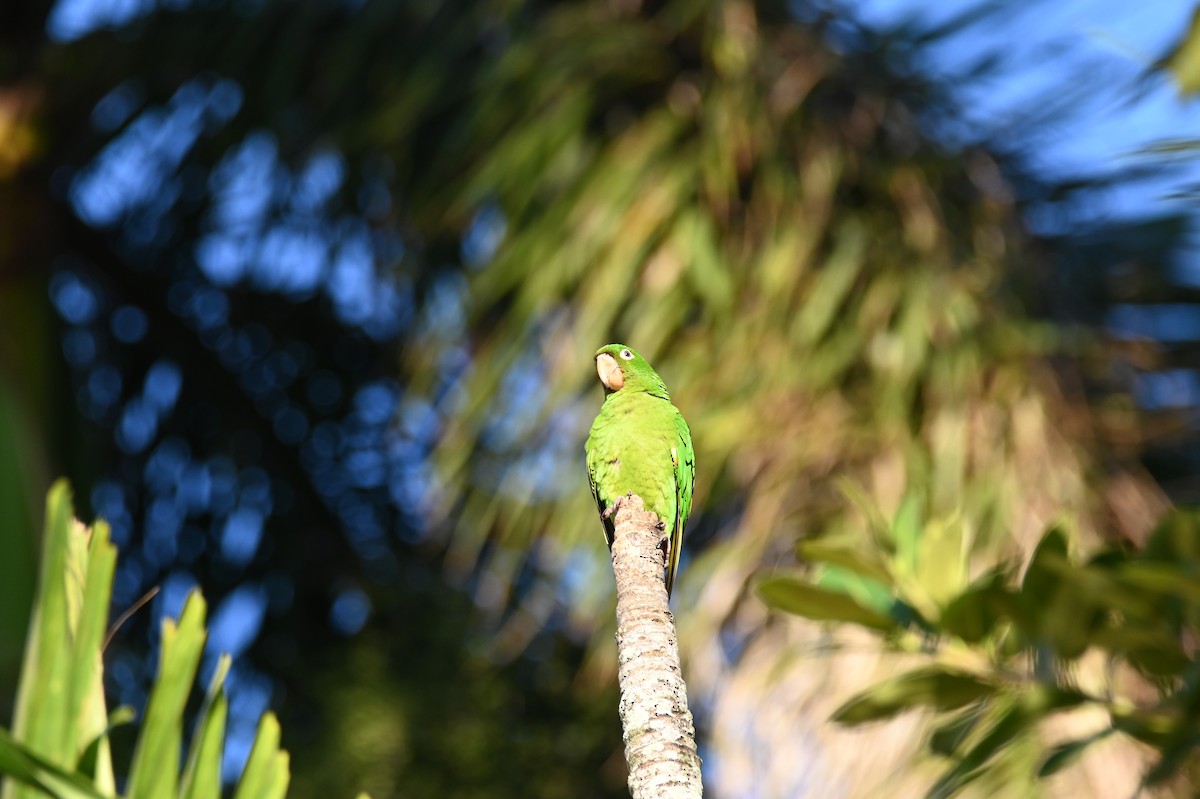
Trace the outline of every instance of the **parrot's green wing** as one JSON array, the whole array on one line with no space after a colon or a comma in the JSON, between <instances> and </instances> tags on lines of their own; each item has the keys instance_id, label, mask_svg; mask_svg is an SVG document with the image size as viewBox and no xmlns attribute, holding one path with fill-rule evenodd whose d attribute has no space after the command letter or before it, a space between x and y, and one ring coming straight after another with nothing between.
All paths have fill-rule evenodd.
<instances>
[{"instance_id":1,"label":"parrot's green wing","mask_svg":"<svg viewBox=\"0 0 1200 799\"><path fill-rule=\"evenodd\" d=\"M600 495L595 472L596 468L593 459L593 450L589 447L587 454L588 475L591 492L597 507L600 512L608 546L611 548L615 534L615 525L611 516L606 518L604 514L607 510L606 504Z\"/></svg>"},{"instance_id":2,"label":"parrot's green wing","mask_svg":"<svg viewBox=\"0 0 1200 799\"><path fill-rule=\"evenodd\" d=\"M675 485L676 513L669 548L669 559L666 586L668 595L670 597L678 568L682 545L682 539L686 522L690 514L695 477L695 458L690 429L682 414L675 408L675 433L677 441L673 448L674 481Z\"/></svg>"}]
</instances>

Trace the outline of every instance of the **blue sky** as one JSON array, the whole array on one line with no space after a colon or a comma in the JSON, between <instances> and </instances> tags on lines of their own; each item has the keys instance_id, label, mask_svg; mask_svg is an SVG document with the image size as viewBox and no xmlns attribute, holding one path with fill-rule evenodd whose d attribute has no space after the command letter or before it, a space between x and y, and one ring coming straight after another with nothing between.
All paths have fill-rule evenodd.
<instances>
[{"instance_id":1,"label":"blue sky","mask_svg":"<svg viewBox=\"0 0 1200 799\"><path fill-rule=\"evenodd\" d=\"M1149 0L1135 4L1121 0L1046 0L1028 3L996 3L998 9L987 21L967 28L929 48L918 57L921 70L951 81L964 114L982 138L993 136L1000 142L1020 143L1033 172L1053 178L1096 176L1140 164L1164 162L1138 154L1144 147L1165 139L1200 138L1200 102L1181 98L1173 84L1163 74L1148 74L1152 64L1170 49L1187 29L1194 5L1183 0ZM1179 162L1158 179L1126 185L1093 197L1087 212L1099 219L1151 216L1195 204L1170 197L1200 181L1200 159L1193 157ZM931 27L981 5L979 0L946 0L938 5L905 0L862 0L853 6L857 17L882 28L908 22ZM1028 128L1021 123L1027 114L1071 93L1079 94L1070 111L1051 125ZM955 77L982 55L999 55L1004 62L994 75L984 80L955 81Z\"/></svg>"}]
</instances>

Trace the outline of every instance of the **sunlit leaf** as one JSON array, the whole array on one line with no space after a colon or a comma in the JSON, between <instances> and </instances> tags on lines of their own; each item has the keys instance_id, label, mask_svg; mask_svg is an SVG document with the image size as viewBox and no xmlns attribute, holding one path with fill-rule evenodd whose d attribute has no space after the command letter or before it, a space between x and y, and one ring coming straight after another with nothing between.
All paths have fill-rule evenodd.
<instances>
[{"instance_id":1,"label":"sunlit leaf","mask_svg":"<svg viewBox=\"0 0 1200 799\"><path fill-rule=\"evenodd\" d=\"M1135 561L1121 568L1117 573L1117 580L1134 589L1158 594L1168 598L1174 598L1193 604L1200 604L1200 574L1195 566L1184 563L1163 563L1140 561Z\"/></svg>"},{"instance_id":2,"label":"sunlit leaf","mask_svg":"<svg viewBox=\"0 0 1200 799\"><path fill-rule=\"evenodd\" d=\"M1029 730L1036 719L1021 706L1007 708L992 725L982 739L963 755L956 764L943 775L931 788L926 795L927 799L948 799L980 776L980 771L991 759L1023 733Z\"/></svg>"},{"instance_id":3,"label":"sunlit leaf","mask_svg":"<svg viewBox=\"0 0 1200 799\"><path fill-rule=\"evenodd\" d=\"M94 758L88 771L96 776L97 783L107 789L115 788L112 762L104 734L111 726L111 719L107 717L102 677L101 644L108 625L110 600L117 559L117 551L110 539L110 525L99 519L91 529L86 571L76 632L72 645L72 661L70 713L75 725L73 736L76 746L81 748L84 741L95 741Z\"/></svg>"},{"instance_id":4,"label":"sunlit leaf","mask_svg":"<svg viewBox=\"0 0 1200 799\"><path fill-rule=\"evenodd\" d=\"M260 721L248 761L234 795L234 799L284 799L290 776L288 754L279 749L280 729L276 717L271 713L265 713Z\"/></svg>"},{"instance_id":5,"label":"sunlit leaf","mask_svg":"<svg viewBox=\"0 0 1200 799\"><path fill-rule=\"evenodd\" d=\"M891 617L866 608L846 594L822 589L806 583L799 579L790 577L771 577L760 581L758 588L759 597L769 606L817 621L850 622L878 630L889 631L896 627L896 622Z\"/></svg>"},{"instance_id":6,"label":"sunlit leaf","mask_svg":"<svg viewBox=\"0 0 1200 799\"><path fill-rule=\"evenodd\" d=\"M889 570L876 553L870 550L831 543L821 539L803 540L797 544L797 555L805 560L837 566L890 587L892 581Z\"/></svg>"},{"instance_id":7,"label":"sunlit leaf","mask_svg":"<svg viewBox=\"0 0 1200 799\"><path fill-rule=\"evenodd\" d=\"M78 774L68 772L52 764L12 739L8 732L0 729L0 774L5 774L29 787L39 789L34 795L49 795L59 799L104 799L104 795L93 788L89 780Z\"/></svg>"},{"instance_id":8,"label":"sunlit leaf","mask_svg":"<svg viewBox=\"0 0 1200 799\"><path fill-rule=\"evenodd\" d=\"M148 700L145 717L135 750L130 771L128 799L166 799L177 795L182 741L183 714L192 689L206 637L204 626L206 604L199 592L193 591L186 599L178 621L167 618L163 621L158 672Z\"/></svg>"},{"instance_id":9,"label":"sunlit leaf","mask_svg":"<svg viewBox=\"0 0 1200 799\"><path fill-rule=\"evenodd\" d=\"M966 708L963 712L934 728L930 735L929 742L929 748L933 753L945 756L949 756L956 752L971 733L983 719L986 708L985 703L977 703Z\"/></svg>"},{"instance_id":10,"label":"sunlit leaf","mask_svg":"<svg viewBox=\"0 0 1200 799\"><path fill-rule=\"evenodd\" d=\"M75 754L68 732L72 661L68 612L68 558L73 519L70 490L65 481L58 481L47 496L45 529L39 582L22 671L13 726L14 736L32 751L52 763L63 765L71 761Z\"/></svg>"},{"instance_id":11,"label":"sunlit leaf","mask_svg":"<svg viewBox=\"0 0 1200 799\"><path fill-rule=\"evenodd\" d=\"M984 767L1003 750L1024 734L1030 731L1046 716L1057 711L1073 708L1090 701L1088 697L1076 691L1043 684L1034 684L1017 693L1000 696L996 702L998 713L984 735L936 782L927 795L931 799L947 799L980 776Z\"/></svg>"},{"instance_id":12,"label":"sunlit leaf","mask_svg":"<svg viewBox=\"0 0 1200 799\"><path fill-rule=\"evenodd\" d=\"M865 577L839 566L827 566L822 570L816 583L818 587L849 596L864 607L899 621L899 619L892 611L898 600L887 586L871 578Z\"/></svg>"},{"instance_id":13,"label":"sunlit leaf","mask_svg":"<svg viewBox=\"0 0 1200 799\"><path fill-rule=\"evenodd\" d=\"M904 566L908 574L916 574L918 555L923 523L923 513L920 499L914 494L906 495L895 515L891 528L898 562Z\"/></svg>"},{"instance_id":14,"label":"sunlit leaf","mask_svg":"<svg viewBox=\"0 0 1200 799\"><path fill-rule=\"evenodd\" d=\"M967 551L964 539L965 533L964 522L959 514L952 517L933 519L925 527L917 544L916 579L924 593L937 605L943 605L962 590L967 580Z\"/></svg>"},{"instance_id":15,"label":"sunlit leaf","mask_svg":"<svg viewBox=\"0 0 1200 799\"><path fill-rule=\"evenodd\" d=\"M1019 596L1020 604L1019 622L1030 635L1051 644L1060 657L1073 660L1087 649L1089 632L1102 622L1104 603L1114 597L1110 587L1112 581L1101 571L1071 563L1067 553L1067 538L1063 528L1056 526L1048 530L1039 544L1026 571Z\"/></svg>"},{"instance_id":16,"label":"sunlit leaf","mask_svg":"<svg viewBox=\"0 0 1200 799\"><path fill-rule=\"evenodd\" d=\"M180 799L220 799L222 784L221 766L228 709L228 701L224 691L224 683L232 662L228 655L222 655L219 659L210 683L205 702L198 715L180 787Z\"/></svg>"},{"instance_id":17,"label":"sunlit leaf","mask_svg":"<svg viewBox=\"0 0 1200 799\"><path fill-rule=\"evenodd\" d=\"M970 643L977 643L992 633L996 627L1010 619L1015 601L1013 593L1007 588L1007 574L1005 570L997 570L981 578L947 605L938 622L942 628Z\"/></svg>"},{"instance_id":18,"label":"sunlit leaf","mask_svg":"<svg viewBox=\"0 0 1200 799\"><path fill-rule=\"evenodd\" d=\"M95 787L103 792L115 793L115 778L112 767L109 735L112 729L133 723L136 719L136 713L131 706L120 705L110 713L103 731L96 735L93 740L86 745L80 757L78 771L82 774L93 777ZM101 709L103 709L103 696L101 696Z\"/></svg>"},{"instance_id":19,"label":"sunlit leaf","mask_svg":"<svg viewBox=\"0 0 1200 799\"><path fill-rule=\"evenodd\" d=\"M922 707L940 711L954 710L994 695L998 690L997 686L974 675L937 666L929 666L881 683L855 696L834 713L833 720L846 724L856 724L888 718L900 712Z\"/></svg>"}]
</instances>

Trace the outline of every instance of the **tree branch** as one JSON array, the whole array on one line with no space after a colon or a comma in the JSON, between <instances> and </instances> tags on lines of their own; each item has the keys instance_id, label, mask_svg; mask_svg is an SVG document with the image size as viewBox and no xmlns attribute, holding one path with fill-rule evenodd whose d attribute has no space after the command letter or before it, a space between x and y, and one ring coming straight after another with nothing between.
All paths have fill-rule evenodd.
<instances>
[{"instance_id":1,"label":"tree branch","mask_svg":"<svg viewBox=\"0 0 1200 799\"><path fill-rule=\"evenodd\" d=\"M632 799L698 799L702 794L700 762L696 746L693 719L687 704L686 689L681 670L674 619L669 610L663 574L662 532L656 515L645 510L641 497L623 497L615 514L615 534L611 552L617 591L617 619L618 677L621 695L619 711L623 728Z\"/></svg>"}]
</instances>

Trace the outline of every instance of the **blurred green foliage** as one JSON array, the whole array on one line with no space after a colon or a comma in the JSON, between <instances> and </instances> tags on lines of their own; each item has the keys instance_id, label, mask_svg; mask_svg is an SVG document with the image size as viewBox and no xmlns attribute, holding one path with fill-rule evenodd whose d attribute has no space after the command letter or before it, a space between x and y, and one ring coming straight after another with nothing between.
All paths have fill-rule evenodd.
<instances>
[{"instance_id":1,"label":"blurred green foliage","mask_svg":"<svg viewBox=\"0 0 1200 799\"><path fill-rule=\"evenodd\" d=\"M9 776L2 793L8 799L49 795L58 799L95 799L118 796L109 739L110 728L131 721L132 710L122 707L109 714L104 694L102 659L117 552L109 537L109 526L101 520L88 528L74 520L69 488L60 480L48 494L40 573L11 734L0 729L0 773ZM190 594L178 619L164 619L160 643L160 666L147 705L121 795L130 799L219 799L222 795L222 764L228 703L223 687L231 661L223 654L217 661L188 746L184 751L184 716L205 648L205 602L198 592ZM279 725L272 713L263 715L247 762L233 794L234 799L283 799L289 782L288 754L279 749Z\"/></svg>"},{"instance_id":2,"label":"blurred green foliage","mask_svg":"<svg viewBox=\"0 0 1200 799\"><path fill-rule=\"evenodd\" d=\"M933 596L928 582L906 583L907 564L961 575L962 550L944 546L945 522L901 512L888 527L893 546L872 545L869 538L847 546L825 545L819 537L799 544L799 556L812 567L806 574L772 576L759 582L758 594L770 606L819 622L850 622L880 633L893 651L916 653L925 664L862 691L837 709L832 719L849 726L880 720L917 708L932 709L940 720L926 742L929 753L951 763L927 796L949 797L974 780L995 779L1006 753L1023 740L1038 740L1045 724L1058 715L1099 710L1091 731L1046 749L1036 772L1041 778L1057 774L1092 745L1119 733L1151 748L1157 756L1141 777L1144 788L1196 775L1195 747L1200 746L1200 673L1195 656L1200 626L1200 512L1178 509L1166 517L1141 549L1102 547L1085 558L1072 556L1070 539L1060 525L1048 529L1018 579L1018 563L1000 564L968 583L951 577L942 593ZM939 547L916 553L913 546L932 539ZM875 590L868 594L853 589L865 583Z\"/></svg>"}]
</instances>

